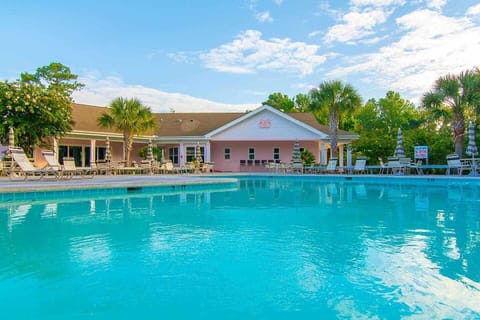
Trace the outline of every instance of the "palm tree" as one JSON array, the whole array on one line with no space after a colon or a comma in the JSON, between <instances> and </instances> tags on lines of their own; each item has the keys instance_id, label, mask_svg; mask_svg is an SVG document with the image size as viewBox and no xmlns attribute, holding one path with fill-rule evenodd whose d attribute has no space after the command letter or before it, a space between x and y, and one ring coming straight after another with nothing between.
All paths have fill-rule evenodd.
<instances>
[{"instance_id":1,"label":"palm tree","mask_svg":"<svg viewBox=\"0 0 480 320\"><path fill-rule=\"evenodd\" d=\"M108 112L104 112L97 121L99 126L105 128L110 128L114 127L118 130L123 132L124 144L124 149L127 163L130 164L130 156L132 148L134 135L143 134L154 129L156 124L150 109L142 104L137 98L126 99L126 98L119 97L114 99L110 104Z\"/></svg>"},{"instance_id":2,"label":"palm tree","mask_svg":"<svg viewBox=\"0 0 480 320\"><path fill-rule=\"evenodd\" d=\"M344 84L340 81L324 81L318 88L314 88L309 92L312 100L312 111L323 111L327 110L328 114L330 141L332 152L332 156L337 157L337 133L339 126L340 116L348 112L352 112L361 105L362 99L356 90L349 84Z\"/></svg>"},{"instance_id":3,"label":"palm tree","mask_svg":"<svg viewBox=\"0 0 480 320\"><path fill-rule=\"evenodd\" d=\"M455 153L461 157L463 152L463 143L465 131L465 112L468 110L477 111L480 107L480 73L476 70L468 70L456 75L450 75L443 76L437 79L432 90L424 95L422 103L427 110L437 112L446 106L451 112L451 125L455 147Z\"/></svg>"}]
</instances>

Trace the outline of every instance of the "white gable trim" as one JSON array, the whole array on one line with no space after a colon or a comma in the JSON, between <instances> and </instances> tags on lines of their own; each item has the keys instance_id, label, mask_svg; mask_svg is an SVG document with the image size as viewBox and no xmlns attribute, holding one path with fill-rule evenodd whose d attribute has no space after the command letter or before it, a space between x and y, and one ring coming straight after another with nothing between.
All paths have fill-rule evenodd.
<instances>
[{"instance_id":1,"label":"white gable trim","mask_svg":"<svg viewBox=\"0 0 480 320\"><path fill-rule=\"evenodd\" d=\"M264 105L244 115L210 132L205 135L206 138L210 138L215 135L220 133L256 115L265 110L273 113L313 133L319 136L320 139L328 139L328 134L327 134L312 127L303 122L296 119L268 105Z\"/></svg>"}]
</instances>

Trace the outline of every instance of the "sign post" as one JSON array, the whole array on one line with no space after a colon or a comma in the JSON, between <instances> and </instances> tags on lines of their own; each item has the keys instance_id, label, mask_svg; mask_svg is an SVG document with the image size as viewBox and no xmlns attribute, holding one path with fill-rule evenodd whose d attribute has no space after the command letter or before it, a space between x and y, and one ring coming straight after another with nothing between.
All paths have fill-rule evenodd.
<instances>
[{"instance_id":1,"label":"sign post","mask_svg":"<svg viewBox=\"0 0 480 320\"><path fill-rule=\"evenodd\" d=\"M417 159L426 159L426 164L428 164L428 146L415 146L414 148L415 154L414 159L415 157L415 163Z\"/></svg>"}]
</instances>

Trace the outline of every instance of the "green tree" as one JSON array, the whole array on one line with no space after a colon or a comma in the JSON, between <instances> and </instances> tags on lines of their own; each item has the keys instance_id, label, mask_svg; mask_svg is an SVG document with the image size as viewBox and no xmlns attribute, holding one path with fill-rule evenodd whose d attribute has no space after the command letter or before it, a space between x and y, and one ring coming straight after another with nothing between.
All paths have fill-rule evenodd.
<instances>
[{"instance_id":1,"label":"green tree","mask_svg":"<svg viewBox=\"0 0 480 320\"><path fill-rule=\"evenodd\" d=\"M422 103L426 109L434 111L438 114L445 115L440 111L445 111L445 106L451 111L451 129L455 146L455 153L462 157L463 149L463 144L465 132L465 113L474 111L478 112L480 108L480 74L477 70L468 70L456 75L450 74L437 79L432 90L424 95Z\"/></svg>"},{"instance_id":2,"label":"green tree","mask_svg":"<svg viewBox=\"0 0 480 320\"><path fill-rule=\"evenodd\" d=\"M337 134L339 126L340 117L348 112L353 112L356 108L360 107L362 99L356 90L349 84L344 84L340 81L326 81L320 84L319 88L314 88L309 92L312 100L312 110L328 110L328 117L330 141L332 152L332 156L337 156Z\"/></svg>"},{"instance_id":3,"label":"green tree","mask_svg":"<svg viewBox=\"0 0 480 320\"><path fill-rule=\"evenodd\" d=\"M153 156L155 160L159 161L161 160L162 150L159 148L155 146L153 146L152 149ZM138 152L138 156L144 159L147 159L148 151L148 146L143 146Z\"/></svg>"},{"instance_id":4,"label":"green tree","mask_svg":"<svg viewBox=\"0 0 480 320\"><path fill-rule=\"evenodd\" d=\"M295 107L294 106L295 112L306 112L310 111L312 100L311 102L311 97L307 94L302 94L300 93L296 95L294 99L294 103Z\"/></svg>"},{"instance_id":5,"label":"green tree","mask_svg":"<svg viewBox=\"0 0 480 320\"><path fill-rule=\"evenodd\" d=\"M76 81L77 75L72 74L69 68L59 63L51 63L50 65L38 68L35 74L22 73L20 79L13 82L0 82L0 132L3 142L7 139L9 127L13 127L15 131L16 144L22 147L30 156L35 145L48 145L47 138L54 137L59 138L71 130L73 125L71 104L73 100L70 94L84 86Z\"/></svg>"},{"instance_id":6,"label":"green tree","mask_svg":"<svg viewBox=\"0 0 480 320\"><path fill-rule=\"evenodd\" d=\"M303 165L307 166L313 164L315 160L315 157L312 152L307 149L303 149L305 150L301 151L301 157Z\"/></svg>"},{"instance_id":7,"label":"green tree","mask_svg":"<svg viewBox=\"0 0 480 320\"><path fill-rule=\"evenodd\" d=\"M118 97L111 102L108 111L103 113L97 120L98 126L106 128L110 128L114 127L118 130L123 132L124 144L124 153L126 157L127 164L130 164L130 156L133 144L133 140L135 135L146 133L153 130L156 124L150 109L142 104L140 100L136 98L126 99L127 98Z\"/></svg>"},{"instance_id":8,"label":"green tree","mask_svg":"<svg viewBox=\"0 0 480 320\"><path fill-rule=\"evenodd\" d=\"M449 128L440 126L430 112L424 109L415 107L415 105L401 97L397 92L389 91L384 98L378 100L370 99L356 114L356 119L354 131L361 135L359 139L353 142L354 152L360 154L367 155L369 163L376 163L379 157L384 159L389 156L392 156L395 149L398 128L402 128L403 136L404 148L408 157L414 158L414 146L426 145L429 149L429 163L444 163L446 154L453 144L447 137Z\"/></svg>"},{"instance_id":9,"label":"green tree","mask_svg":"<svg viewBox=\"0 0 480 320\"><path fill-rule=\"evenodd\" d=\"M263 102L262 101L262 105L268 105L283 112L291 112L295 109L295 104L293 100L288 97L288 95L280 93L281 92L276 92L269 95L267 100Z\"/></svg>"}]
</instances>

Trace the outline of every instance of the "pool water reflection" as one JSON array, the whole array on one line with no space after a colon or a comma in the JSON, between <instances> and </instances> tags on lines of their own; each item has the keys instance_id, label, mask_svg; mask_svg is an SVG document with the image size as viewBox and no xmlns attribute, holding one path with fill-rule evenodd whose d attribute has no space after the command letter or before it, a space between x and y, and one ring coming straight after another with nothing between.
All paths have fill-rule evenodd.
<instances>
[{"instance_id":1,"label":"pool water reflection","mask_svg":"<svg viewBox=\"0 0 480 320\"><path fill-rule=\"evenodd\" d=\"M172 318L389 318L411 317L430 318L480 318L480 312L480 188L473 186L432 187L411 185L321 181L300 177L240 178L238 190L207 190L191 192L134 194L118 196L106 196L21 202L0 205L0 314L19 319L43 318L96 319L157 317Z\"/></svg>"}]
</instances>

